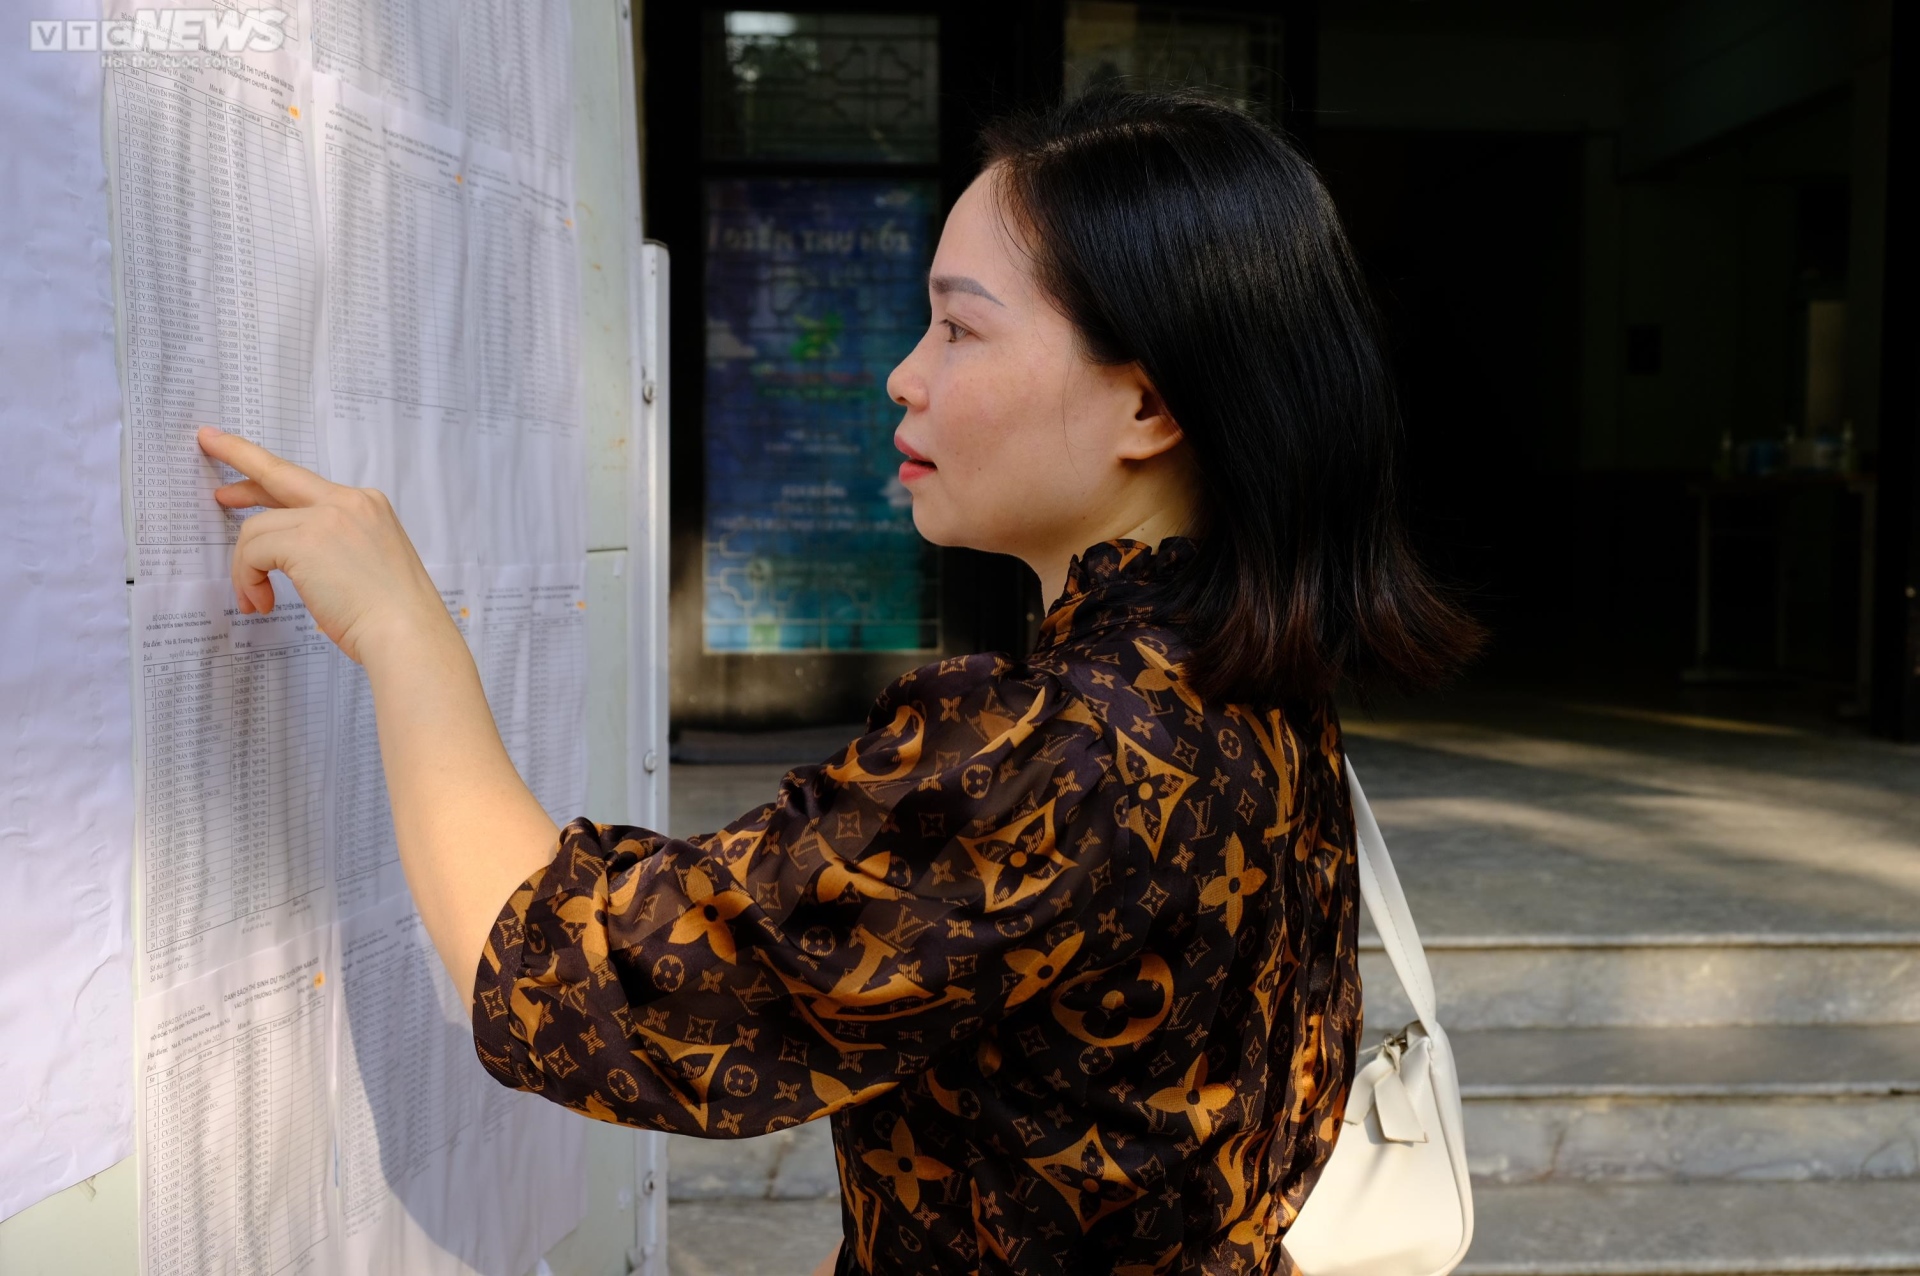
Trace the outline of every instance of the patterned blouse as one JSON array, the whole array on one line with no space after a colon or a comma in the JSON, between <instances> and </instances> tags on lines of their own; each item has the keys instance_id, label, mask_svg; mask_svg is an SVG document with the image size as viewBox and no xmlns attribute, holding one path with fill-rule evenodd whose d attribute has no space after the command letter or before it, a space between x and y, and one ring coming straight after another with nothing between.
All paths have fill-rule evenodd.
<instances>
[{"instance_id":1,"label":"patterned blouse","mask_svg":"<svg viewBox=\"0 0 1920 1276\"><path fill-rule=\"evenodd\" d=\"M506 902L479 966L474 1018L478 1055L496 1079L604 1120L713 1138L747 1137L830 1116L842 1191L841 1273L1237 1273L1290 1271L1279 1243L1333 1147L1353 1067L1361 1003L1356 957L1357 872L1339 726L1331 710L1205 704L1183 678L1184 643L1145 600L1151 583L1193 556L1191 540L1161 542L1105 541L1076 558L1032 654L952 657L903 675L878 698L864 734L835 759L787 773L776 798L715 833L685 839L577 820L564 829L558 855Z\"/></svg>"}]
</instances>

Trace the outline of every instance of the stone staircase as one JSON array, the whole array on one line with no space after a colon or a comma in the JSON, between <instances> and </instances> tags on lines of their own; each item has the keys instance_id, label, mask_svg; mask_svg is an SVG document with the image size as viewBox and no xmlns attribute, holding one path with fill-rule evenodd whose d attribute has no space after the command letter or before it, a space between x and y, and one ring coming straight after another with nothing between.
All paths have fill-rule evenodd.
<instances>
[{"instance_id":1,"label":"stone staircase","mask_svg":"<svg viewBox=\"0 0 1920 1276\"><path fill-rule=\"evenodd\" d=\"M1815 1273L1920 1273L1920 933L1894 934L1431 938L1426 943L1462 1078L1470 1166L1475 1176L1477 1234L1461 1276L1811 1276ZM1362 953L1370 1036L1411 1016L1384 955L1370 942Z\"/></svg>"},{"instance_id":2,"label":"stone staircase","mask_svg":"<svg viewBox=\"0 0 1920 1276\"><path fill-rule=\"evenodd\" d=\"M1421 927L1461 1076L1478 1228L1461 1276L1795 1276L1867 1272L1920 1275L1920 751L1847 736L1697 715L1481 697L1469 707L1434 704L1401 719L1348 720L1349 737ZM1410 1017L1383 952L1363 951L1370 1037Z\"/></svg>"},{"instance_id":3,"label":"stone staircase","mask_svg":"<svg viewBox=\"0 0 1920 1276\"><path fill-rule=\"evenodd\" d=\"M1482 695L1426 703L1398 718L1348 716L1347 731L1428 950L1463 1082L1478 1231L1461 1276L1920 1276L1920 749L1709 717ZM806 1126L745 1145L674 1141L675 1273L801 1276L830 1244L838 1216L826 1129ZM675 768L676 823L697 832L761 800L783 768L720 750L706 767ZM1412 1017L1381 951L1362 944L1370 1040ZM760 1251L741 1228L758 1220L785 1239Z\"/></svg>"},{"instance_id":4,"label":"stone staircase","mask_svg":"<svg viewBox=\"0 0 1920 1276\"><path fill-rule=\"evenodd\" d=\"M1920 933L1905 935L1484 939L1426 940L1461 1075L1477 1216L1476 1241L1460 1276L1804 1276L1873 1273L1920 1276ZM674 1187L687 1227L717 1208L726 1220L756 1218L829 1249L836 1219L831 1153L823 1123L740 1144L674 1140ZM1411 1017L1382 951L1368 943L1362 953L1370 1037ZM707 1268L685 1264L686 1273L756 1271L736 1230Z\"/></svg>"}]
</instances>

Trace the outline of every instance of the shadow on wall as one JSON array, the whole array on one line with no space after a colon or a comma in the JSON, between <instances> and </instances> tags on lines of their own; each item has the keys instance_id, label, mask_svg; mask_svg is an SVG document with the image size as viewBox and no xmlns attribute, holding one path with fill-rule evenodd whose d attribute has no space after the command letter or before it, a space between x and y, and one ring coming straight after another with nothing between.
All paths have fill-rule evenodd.
<instances>
[{"instance_id":1,"label":"shadow on wall","mask_svg":"<svg viewBox=\"0 0 1920 1276\"><path fill-rule=\"evenodd\" d=\"M342 1059L340 1181L349 1268L406 1271L433 1270L450 1253L484 1276L522 1276L540 1257L529 1246L554 1218L567 1216L583 1183L585 1120L534 1095L508 1090L487 1074L478 1059L464 1006L411 908L376 907L342 924L342 1008L352 1064Z\"/></svg>"}]
</instances>

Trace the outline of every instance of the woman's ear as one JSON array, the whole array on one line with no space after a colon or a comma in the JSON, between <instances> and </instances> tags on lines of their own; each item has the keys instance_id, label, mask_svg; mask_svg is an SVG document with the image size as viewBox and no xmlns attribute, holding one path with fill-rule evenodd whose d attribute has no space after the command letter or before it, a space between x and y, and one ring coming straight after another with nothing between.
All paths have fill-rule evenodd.
<instances>
[{"instance_id":1,"label":"woman's ear","mask_svg":"<svg viewBox=\"0 0 1920 1276\"><path fill-rule=\"evenodd\" d=\"M1124 425L1118 455L1125 460L1144 461L1167 452L1183 440L1183 434L1158 392L1137 368L1132 370L1137 404L1132 420Z\"/></svg>"}]
</instances>

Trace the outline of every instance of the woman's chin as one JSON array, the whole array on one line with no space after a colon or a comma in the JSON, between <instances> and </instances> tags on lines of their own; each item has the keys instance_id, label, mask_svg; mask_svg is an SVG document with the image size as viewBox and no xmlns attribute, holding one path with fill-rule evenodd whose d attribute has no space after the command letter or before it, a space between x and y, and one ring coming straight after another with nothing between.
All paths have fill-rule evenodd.
<instances>
[{"instance_id":1,"label":"woman's chin","mask_svg":"<svg viewBox=\"0 0 1920 1276\"><path fill-rule=\"evenodd\" d=\"M943 520L922 520L916 505L915 526L921 537L930 544L943 548L982 549L978 536L971 534L968 528L954 526Z\"/></svg>"},{"instance_id":2,"label":"woman's chin","mask_svg":"<svg viewBox=\"0 0 1920 1276\"><path fill-rule=\"evenodd\" d=\"M988 553L1004 554L1011 553L1010 545L1019 543L1018 538L1002 535L1004 527L954 515L952 504L916 485L912 510L916 531L927 543L944 548L968 549Z\"/></svg>"},{"instance_id":3,"label":"woman's chin","mask_svg":"<svg viewBox=\"0 0 1920 1276\"><path fill-rule=\"evenodd\" d=\"M912 515L916 530L922 538L931 544L943 547L956 547L958 543L950 538L946 520L940 518L929 510L929 502L923 497L916 495L912 507Z\"/></svg>"}]
</instances>

